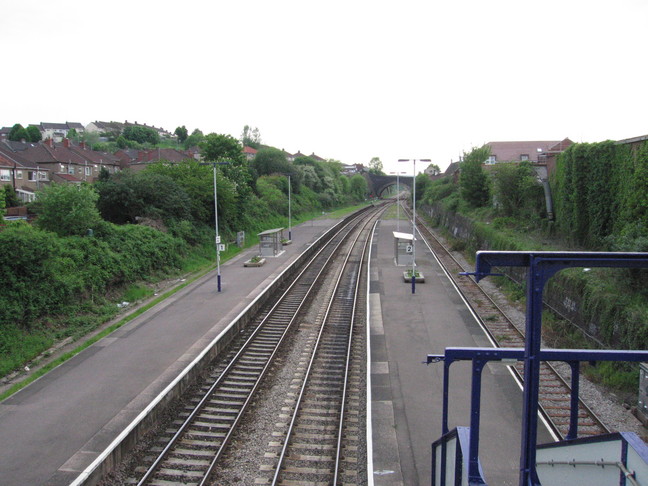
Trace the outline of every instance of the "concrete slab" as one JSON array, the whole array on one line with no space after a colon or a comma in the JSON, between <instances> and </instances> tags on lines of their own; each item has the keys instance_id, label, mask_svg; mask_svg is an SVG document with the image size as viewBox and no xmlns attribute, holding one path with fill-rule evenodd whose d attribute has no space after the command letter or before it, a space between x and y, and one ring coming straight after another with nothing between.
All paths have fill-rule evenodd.
<instances>
[{"instance_id":1,"label":"concrete slab","mask_svg":"<svg viewBox=\"0 0 648 486\"><path fill-rule=\"evenodd\" d=\"M431 443L441 436L443 364L423 365L428 354L442 354L447 346L489 346L485 335L460 298L427 248L418 240L416 246L416 268L426 276L425 283L417 284L412 295L411 284L403 282L402 269L393 263L393 232L396 228L396 220L382 220L377 228L376 239L372 248L370 298L371 380L374 484L382 484L382 471L400 468L398 475L403 484L431 484ZM487 482L503 486L518 484L518 473L522 393L506 368L487 366L483 373L480 451ZM450 428L469 425L471 369L469 363L456 363L451 367L450 414ZM542 442L551 440L547 432L543 431ZM396 461L393 456L396 450L399 455ZM375 289L385 289L379 295Z\"/></svg>"}]
</instances>

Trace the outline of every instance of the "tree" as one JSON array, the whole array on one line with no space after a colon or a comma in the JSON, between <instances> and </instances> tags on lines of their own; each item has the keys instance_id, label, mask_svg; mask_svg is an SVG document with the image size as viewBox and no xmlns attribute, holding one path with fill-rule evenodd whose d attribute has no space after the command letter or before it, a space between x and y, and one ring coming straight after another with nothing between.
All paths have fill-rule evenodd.
<instances>
[{"instance_id":1,"label":"tree","mask_svg":"<svg viewBox=\"0 0 648 486\"><path fill-rule=\"evenodd\" d=\"M371 174L378 175L385 175L383 171L383 164L379 157L374 157L370 160L369 165L369 171Z\"/></svg>"},{"instance_id":2,"label":"tree","mask_svg":"<svg viewBox=\"0 0 648 486\"><path fill-rule=\"evenodd\" d=\"M99 195L98 206L102 216L109 221L117 224L130 223L135 223L138 217L147 217L166 221L173 220L191 219L191 200L182 187L168 175L156 173L152 171L145 170L140 172L121 172L113 175L106 181L97 182L95 186Z\"/></svg>"},{"instance_id":3,"label":"tree","mask_svg":"<svg viewBox=\"0 0 648 486\"><path fill-rule=\"evenodd\" d=\"M87 131L83 131L85 132L79 137L83 141L91 148L100 143L100 136L98 132Z\"/></svg>"},{"instance_id":4,"label":"tree","mask_svg":"<svg viewBox=\"0 0 648 486\"><path fill-rule=\"evenodd\" d=\"M259 129L255 127L253 130L249 125L245 125L243 131L241 135L241 141L244 146L248 146L257 149L261 146L261 139Z\"/></svg>"},{"instance_id":5,"label":"tree","mask_svg":"<svg viewBox=\"0 0 648 486\"><path fill-rule=\"evenodd\" d=\"M29 142L36 143L42 140L42 135L39 128L35 125L31 125L26 128L27 136L28 134L28 139L27 139Z\"/></svg>"},{"instance_id":6,"label":"tree","mask_svg":"<svg viewBox=\"0 0 648 486\"><path fill-rule=\"evenodd\" d=\"M100 223L101 219L97 206L99 196L91 186L86 184L77 185L59 184L51 184L42 189L38 194L38 217L35 223L41 228L56 233L60 236L83 235Z\"/></svg>"},{"instance_id":7,"label":"tree","mask_svg":"<svg viewBox=\"0 0 648 486\"><path fill-rule=\"evenodd\" d=\"M202 131L196 128L192 133L184 142L184 148L187 149L193 147L197 147L205 139L204 135Z\"/></svg>"},{"instance_id":8,"label":"tree","mask_svg":"<svg viewBox=\"0 0 648 486\"><path fill-rule=\"evenodd\" d=\"M467 154L464 152L463 160L460 165L460 176L461 196L468 204L474 207L481 207L487 205L490 199L489 182L486 174L483 170L482 165L490 155L490 147L485 145L480 148L473 148L471 152Z\"/></svg>"},{"instance_id":9,"label":"tree","mask_svg":"<svg viewBox=\"0 0 648 486\"><path fill-rule=\"evenodd\" d=\"M243 162L244 158L243 153L243 147L239 141L229 135L209 133L200 144L201 153L204 159L208 161L218 161Z\"/></svg>"},{"instance_id":10,"label":"tree","mask_svg":"<svg viewBox=\"0 0 648 486\"><path fill-rule=\"evenodd\" d=\"M187 141L188 135L188 131L185 125L181 126L183 127L178 126L175 130L175 134L178 138L178 143L184 143L186 139Z\"/></svg>"},{"instance_id":11,"label":"tree","mask_svg":"<svg viewBox=\"0 0 648 486\"><path fill-rule=\"evenodd\" d=\"M366 180L363 176L359 174L355 174L351 179L350 184L350 190L352 195L355 199L360 201L364 200L368 191L368 185Z\"/></svg>"},{"instance_id":12,"label":"tree","mask_svg":"<svg viewBox=\"0 0 648 486\"><path fill-rule=\"evenodd\" d=\"M149 143L153 145L158 144L160 140L159 135L157 131L147 127L134 126L132 125L125 127L121 135L129 140L135 141L139 143Z\"/></svg>"},{"instance_id":13,"label":"tree","mask_svg":"<svg viewBox=\"0 0 648 486\"><path fill-rule=\"evenodd\" d=\"M416 198L417 202L423 200L424 196L432 182L432 181L428 175L424 173L420 173L415 177L416 191Z\"/></svg>"},{"instance_id":14,"label":"tree","mask_svg":"<svg viewBox=\"0 0 648 486\"><path fill-rule=\"evenodd\" d=\"M13 207L20 206L21 202L17 195L13 186L9 184L4 186L4 197L0 197L0 201L4 201L5 205L4 207Z\"/></svg>"},{"instance_id":15,"label":"tree","mask_svg":"<svg viewBox=\"0 0 648 486\"><path fill-rule=\"evenodd\" d=\"M493 171L493 187L496 200L505 216L522 216L526 214L537 215L541 211L543 200L543 188L537 181L536 174L528 161L517 164L505 163L497 163Z\"/></svg>"},{"instance_id":16,"label":"tree","mask_svg":"<svg viewBox=\"0 0 648 486\"><path fill-rule=\"evenodd\" d=\"M270 175L278 173L291 173L295 172L291 163L286 159L285 155L281 150L274 148L264 148L259 150L251 164L258 176Z\"/></svg>"},{"instance_id":17,"label":"tree","mask_svg":"<svg viewBox=\"0 0 648 486\"><path fill-rule=\"evenodd\" d=\"M13 126L8 135L8 140L13 141L29 141L29 134L25 128L20 124L17 123Z\"/></svg>"}]
</instances>

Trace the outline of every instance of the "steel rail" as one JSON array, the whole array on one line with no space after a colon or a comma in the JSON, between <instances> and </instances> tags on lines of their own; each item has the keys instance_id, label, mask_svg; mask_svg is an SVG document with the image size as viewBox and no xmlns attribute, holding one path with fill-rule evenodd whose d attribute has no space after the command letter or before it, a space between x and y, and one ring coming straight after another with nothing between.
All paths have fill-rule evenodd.
<instances>
[{"instance_id":1,"label":"steel rail","mask_svg":"<svg viewBox=\"0 0 648 486\"><path fill-rule=\"evenodd\" d=\"M335 297L345 273L350 258L357 242L362 235L362 231L369 225L368 221L359 232L354 241L353 246L347 254L337 277L332 295L328 302L311 355L294 407L291 419L286 432L284 442L275 467L275 472L271 482L273 486L277 485L286 456L295 425L299 414L299 410L306 391L320 344L335 301ZM348 338L343 387L343 397L341 402L340 421L336 451L334 484L337 484L337 477L339 469L341 436L342 437L344 401L346 397L348 370L352 340L350 334ZM359 282L361 277L361 271L358 271L355 277L353 307L349 328L352 329L354 322L354 316L357 303ZM369 238L365 238L362 251L362 258L358 266L361 270Z\"/></svg>"},{"instance_id":2,"label":"steel rail","mask_svg":"<svg viewBox=\"0 0 648 486\"><path fill-rule=\"evenodd\" d=\"M188 429L215 391L225 380L247 350L258 336L275 313L286 300L292 290L300 283L300 279L317 263L319 257L326 251L331 251L328 255L307 290L283 333L277 346L261 372L257 381L225 437L215 456L208 467L208 471L203 477L199 484L204 485L211 474L216 464L256 390L267 371L278 348L286 336L302 307L315 287L315 283L323 274L334 255L335 250L343 243L345 236L336 243L332 240L349 231L349 227L362 217L362 214L352 218L332 236L327 244L317 251L275 303L267 314L224 369L170 440L156 458L136 485L142 486L148 482L156 472L162 463ZM336 244L332 249L331 242Z\"/></svg>"}]
</instances>

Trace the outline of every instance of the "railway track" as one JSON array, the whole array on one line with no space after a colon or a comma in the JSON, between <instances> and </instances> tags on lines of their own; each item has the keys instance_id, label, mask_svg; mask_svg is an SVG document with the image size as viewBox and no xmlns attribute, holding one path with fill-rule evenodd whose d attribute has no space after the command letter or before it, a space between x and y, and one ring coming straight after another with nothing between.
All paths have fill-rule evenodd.
<instances>
[{"instance_id":1,"label":"railway track","mask_svg":"<svg viewBox=\"0 0 648 486\"><path fill-rule=\"evenodd\" d=\"M304 484L350 485L360 484L358 466L363 469L363 463L359 464L357 453L361 436L358 420L361 404L360 377L363 372L360 365L365 362L365 334L366 316L361 295L366 285L366 272L364 264L374 221L369 221L358 234L337 278L318 330L308 364L304 368L300 387L282 432L282 446L277 455L277 460L268 469L275 472L267 484L277 485Z\"/></svg>"},{"instance_id":2,"label":"railway track","mask_svg":"<svg viewBox=\"0 0 648 486\"><path fill-rule=\"evenodd\" d=\"M472 277L460 276L460 272L471 271L462 266L427 226L423 220L417 216L416 221L417 230L427 243L439 263L450 277L478 317L482 326L495 346L524 348L525 342L524 331L518 328L508 316ZM571 387L551 363L542 362L540 372L539 406L542 414L555 436L562 439L566 437L569 431ZM578 435L583 436L597 435L611 432L589 407L579 398ZM518 382L522 385L524 367L523 363L519 362L511 367ZM405 207L407 213L411 219L411 211Z\"/></svg>"},{"instance_id":3,"label":"railway track","mask_svg":"<svg viewBox=\"0 0 648 486\"><path fill-rule=\"evenodd\" d=\"M336 434L340 447L347 451L354 449L342 439L350 420L343 410L350 404L347 379L344 395L323 399L328 386L328 393L340 388L331 381L339 375L340 363L332 361L341 353L334 346L344 341L342 329L346 320L347 343L353 342L353 321L348 315L356 312L355 303L349 308L349 298L355 293L350 290L351 280L360 280L362 260L356 243L361 234L367 234L367 214L357 217L338 232L304 267L291 283L272 304L267 304L237 340L238 345L230 350L226 357L210 374L209 381L201 386L192 396L185 399L186 405L146 454L146 458L134 471L128 484L159 486L174 484L204 485L209 484L245 413L280 351L289 340L299 318L314 299L317 292L326 291L331 272L338 271L340 285L329 291L332 303L326 313L312 365L305 376L310 386L305 389L303 401L295 410L325 410L327 427L332 425L333 416L337 415L340 425ZM294 420L296 425L286 436L285 449L275 467L278 472L271 484L282 484L280 477L289 473L297 453L293 451L303 441L295 439L304 428L303 421L313 420L308 416ZM320 464L317 469L334 469L334 475L344 474L344 468L340 468L342 454L330 452L330 444L316 446L324 437L319 433L311 449L324 451L327 458L332 455L336 457L334 466ZM356 250L347 250L343 265L339 263L337 253L348 247ZM375 220L382 209L374 209L369 220ZM304 406L315 395L316 407ZM312 472L307 469L301 473L312 477ZM311 386L322 391L314 395ZM341 266L345 271L332 270ZM323 461L323 455L315 460Z\"/></svg>"}]
</instances>

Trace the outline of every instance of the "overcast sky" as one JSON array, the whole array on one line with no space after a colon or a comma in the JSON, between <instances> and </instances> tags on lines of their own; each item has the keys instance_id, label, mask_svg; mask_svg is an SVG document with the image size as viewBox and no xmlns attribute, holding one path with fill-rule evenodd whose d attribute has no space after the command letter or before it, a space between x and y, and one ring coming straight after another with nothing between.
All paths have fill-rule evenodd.
<instances>
[{"instance_id":1,"label":"overcast sky","mask_svg":"<svg viewBox=\"0 0 648 486\"><path fill-rule=\"evenodd\" d=\"M648 135L647 59L648 0L543 0L361 1L357 0L297 1L268 0L224 1L114 0L102 3L91 0L28 1L0 0L0 43L4 51L0 84L0 126L46 122L137 121L174 131L177 126L239 137L245 124L259 129L263 143L287 150L365 165L374 157L381 158L386 171L411 171L411 164L396 164L398 158L429 158L443 169L470 149L490 141L571 139L581 143Z\"/></svg>"}]
</instances>

